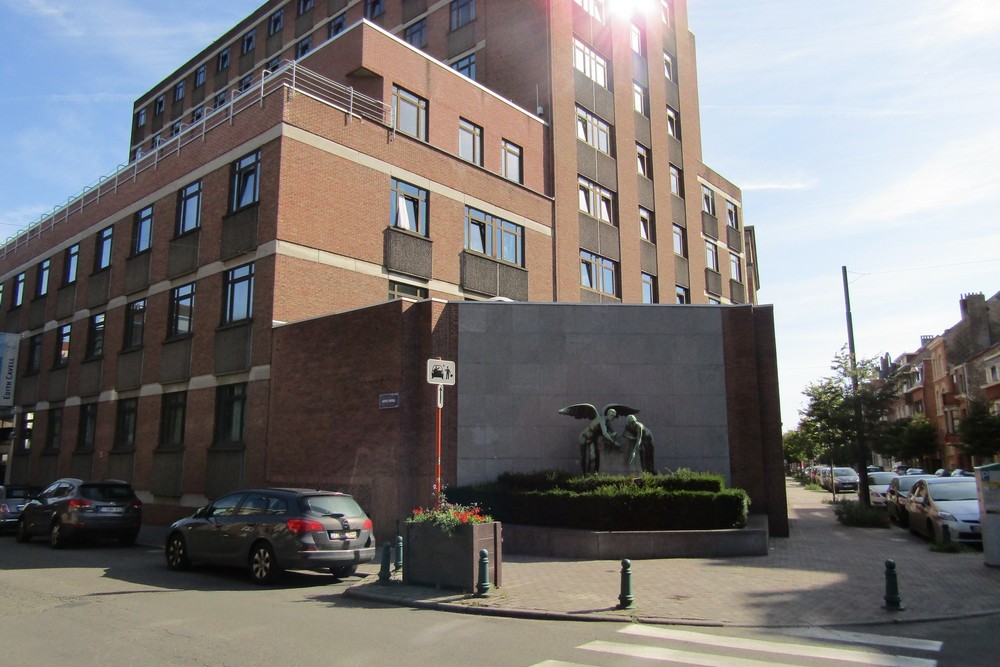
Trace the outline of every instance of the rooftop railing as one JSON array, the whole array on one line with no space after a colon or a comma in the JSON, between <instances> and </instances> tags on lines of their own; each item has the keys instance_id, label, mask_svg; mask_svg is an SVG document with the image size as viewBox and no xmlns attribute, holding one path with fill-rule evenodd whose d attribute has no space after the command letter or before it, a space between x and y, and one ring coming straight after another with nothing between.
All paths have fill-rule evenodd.
<instances>
[{"instance_id":1,"label":"rooftop railing","mask_svg":"<svg viewBox=\"0 0 1000 667\"><path fill-rule=\"evenodd\" d=\"M286 61L273 71L263 70L260 80L245 88L238 87L231 90L226 104L205 111L203 117L179 126L174 134L145 151L138 150L132 161L101 177L82 191L12 236L8 237L0 248L0 258L4 258L57 225L66 222L72 215L82 212L86 206L99 202L101 198L116 193L121 184L135 181L139 174L149 169L155 169L160 161L178 152L185 146L195 141L201 141L213 130L223 125L231 124L237 115L256 106L263 105L264 98L282 91L290 95L305 95L346 113L350 116L384 125L394 131L395 126L392 108L381 101L363 94L299 65L294 61Z\"/></svg>"}]
</instances>

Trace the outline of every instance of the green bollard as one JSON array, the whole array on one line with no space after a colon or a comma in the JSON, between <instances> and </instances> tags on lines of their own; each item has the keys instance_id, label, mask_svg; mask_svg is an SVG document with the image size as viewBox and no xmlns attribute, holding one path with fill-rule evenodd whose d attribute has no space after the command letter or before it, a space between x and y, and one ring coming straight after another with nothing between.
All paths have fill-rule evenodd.
<instances>
[{"instance_id":1,"label":"green bollard","mask_svg":"<svg viewBox=\"0 0 1000 667\"><path fill-rule=\"evenodd\" d=\"M621 563L622 567L621 572L621 591L619 597L619 604L617 608L622 609L629 609L633 607L634 603L634 596L632 595L631 576L631 562L627 559L622 559Z\"/></svg>"},{"instance_id":2,"label":"green bollard","mask_svg":"<svg viewBox=\"0 0 1000 667\"><path fill-rule=\"evenodd\" d=\"M403 565L403 539L401 535L396 535L396 547L395 554L394 571L398 571L402 569Z\"/></svg>"},{"instance_id":3,"label":"green bollard","mask_svg":"<svg viewBox=\"0 0 1000 667\"><path fill-rule=\"evenodd\" d=\"M378 580L380 584L388 584L391 580L390 566L391 560L391 549L392 547L390 541L383 544L380 572L379 570Z\"/></svg>"},{"instance_id":4,"label":"green bollard","mask_svg":"<svg viewBox=\"0 0 1000 667\"><path fill-rule=\"evenodd\" d=\"M490 563L487 549L483 549L479 551L478 572L478 582L476 588L476 596L481 597L487 595L492 587L490 580Z\"/></svg>"},{"instance_id":5,"label":"green bollard","mask_svg":"<svg viewBox=\"0 0 1000 667\"><path fill-rule=\"evenodd\" d=\"M904 609L899 593L895 564L893 560L885 560L885 568L886 592L885 592L883 608L890 611L900 611Z\"/></svg>"}]
</instances>

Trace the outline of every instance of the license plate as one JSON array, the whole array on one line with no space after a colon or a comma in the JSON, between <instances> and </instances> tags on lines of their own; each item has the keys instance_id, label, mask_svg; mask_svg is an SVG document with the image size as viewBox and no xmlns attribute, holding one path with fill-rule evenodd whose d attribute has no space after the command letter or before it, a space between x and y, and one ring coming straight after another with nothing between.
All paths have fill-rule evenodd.
<instances>
[{"instance_id":1,"label":"license plate","mask_svg":"<svg viewBox=\"0 0 1000 667\"><path fill-rule=\"evenodd\" d=\"M123 507L111 506L103 506L99 508L99 512L108 513L123 513L124 509Z\"/></svg>"},{"instance_id":2,"label":"license plate","mask_svg":"<svg viewBox=\"0 0 1000 667\"><path fill-rule=\"evenodd\" d=\"M332 540L351 540L357 538L358 534L358 531L355 530L351 531L329 531L329 538Z\"/></svg>"}]
</instances>

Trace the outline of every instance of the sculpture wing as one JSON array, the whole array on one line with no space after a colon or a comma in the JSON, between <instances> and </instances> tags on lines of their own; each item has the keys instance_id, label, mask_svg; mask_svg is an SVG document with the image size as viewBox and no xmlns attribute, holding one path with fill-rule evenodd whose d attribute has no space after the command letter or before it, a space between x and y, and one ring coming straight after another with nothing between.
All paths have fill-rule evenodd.
<instances>
[{"instance_id":1,"label":"sculpture wing","mask_svg":"<svg viewBox=\"0 0 1000 667\"><path fill-rule=\"evenodd\" d=\"M624 417L630 415L637 414L641 411L626 405L618 404L607 404L600 413L606 415L609 409L614 409L618 417Z\"/></svg>"},{"instance_id":2,"label":"sculpture wing","mask_svg":"<svg viewBox=\"0 0 1000 667\"><path fill-rule=\"evenodd\" d=\"M571 416L577 419L594 419L598 414L597 409L592 405L588 403L582 403L578 404L574 404L563 408L558 411L561 414Z\"/></svg>"}]
</instances>

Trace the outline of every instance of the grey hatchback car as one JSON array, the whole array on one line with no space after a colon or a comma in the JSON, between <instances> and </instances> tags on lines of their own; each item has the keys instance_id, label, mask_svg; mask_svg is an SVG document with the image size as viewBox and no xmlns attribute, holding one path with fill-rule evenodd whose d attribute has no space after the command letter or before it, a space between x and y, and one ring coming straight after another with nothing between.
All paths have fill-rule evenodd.
<instances>
[{"instance_id":1,"label":"grey hatchback car","mask_svg":"<svg viewBox=\"0 0 1000 667\"><path fill-rule=\"evenodd\" d=\"M46 536L51 546L57 549L66 546L71 539L86 537L115 537L122 545L130 546L135 543L141 526L142 503L128 483L118 480L86 481L74 478L62 478L52 483L39 494L25 503L17 524L17 540L24 543L36 536Z\"/></svg>"},{"instance_id":2,"label":"grey hatchback car","mask_svg":"<svg viewBox=\"0 0 1000 667\"><path fill-rule=\"evenodd\" d=\"M327 570L339 578L353 574L359 565L373 561L377 551L372 521L352 496L330 491L283 488L270 489L250 489L233 492L198 510L190 517L177 521L170 527L165 546L165 554L168 567L175 570L187 569L193 563L207 563L247 568L255 583L272 583L285 570Z\"/></svg>"},{"instance_id":3,"label":"grey hatchback car","mask_svg":"<svg viewBox=\"0 0 1000 667\"><path fill-rule=\"evenodd\" d=\"M38 494L41 488L27 485L0 485L0 532L16 527L21 511L30 498Z\"/></svg>"}]
</instances>

